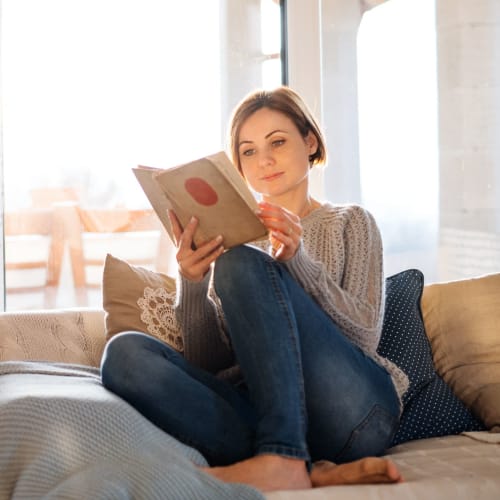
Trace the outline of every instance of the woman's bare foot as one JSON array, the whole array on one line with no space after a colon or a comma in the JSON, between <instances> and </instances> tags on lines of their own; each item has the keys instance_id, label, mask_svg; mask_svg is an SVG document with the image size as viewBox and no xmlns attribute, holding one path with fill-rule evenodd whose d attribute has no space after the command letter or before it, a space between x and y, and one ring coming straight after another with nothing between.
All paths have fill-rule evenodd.
<instances>
[{"instance_id":1,"label":"woman's bare foot","mask_svg":"<svg viewBox=\"0 0 500 500\"><path fill-rule=\"evenodd\" d=\"M311 482L304 461L275 455L259 455L229 466L217 467L201 468L207 473L225 482L243 483L254 487L262 491L305 489L311 488Z\"/></svg>"},{"instance_id":2,"label":"woman's bare foot","mask_svg":"<svg viewBox=\"0 0 500 500\"><path fill-rule=\"evenodd\" d=\"M391 461L384 458L368 457L355 461L338 465L331 462L325 461L316 462L313 466L310 477L313 487L318 487L331 485L352 484L387 483L397 483L403 480L395 464Z\"/></svg>"}]
</instances>

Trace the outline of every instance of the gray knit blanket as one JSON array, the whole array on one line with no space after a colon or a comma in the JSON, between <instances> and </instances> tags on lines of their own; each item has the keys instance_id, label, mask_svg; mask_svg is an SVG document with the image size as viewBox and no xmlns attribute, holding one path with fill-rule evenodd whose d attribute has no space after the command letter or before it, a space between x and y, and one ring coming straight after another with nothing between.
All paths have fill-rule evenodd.
<instances>
[{"instance_id":1,"label":"gray knit blanket","mask_svg":"<svg viewBox=\"0 0 500 500\"><path fill-rule=\"evenodd\" d=\"M204 458L194 449L186 446L157 428L125 402L101 386L98 370L80 365L28 362L1 362L0 367L0 500L9 499L27 500L32 499L102 499L215 500L234 499L263 500L264 496L252 488L243 485L224 483L200 471L195 465L206 465Z\"/></svg>"}]
</instances>

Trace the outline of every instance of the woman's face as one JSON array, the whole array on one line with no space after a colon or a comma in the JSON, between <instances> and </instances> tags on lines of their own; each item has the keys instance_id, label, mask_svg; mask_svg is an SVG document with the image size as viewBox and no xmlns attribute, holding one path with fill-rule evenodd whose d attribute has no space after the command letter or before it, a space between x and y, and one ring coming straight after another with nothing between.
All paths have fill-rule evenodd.
<instances>
[{"instance_id":1,"label":"woman's face","mask_svg":"<svg viewBox=\"0 0 500 500\"><path fill-rule=\"evenodd\" d=\"M266 108L261 108L249 117L243 124L240 131L238 145L239 158L243 175L254 191L263 195L271 197L285 194L307 181L309 170L309 156L317 150L317 139L310 131L305 139L290 118L283 113Z\"/></svg>"}]
</instances>

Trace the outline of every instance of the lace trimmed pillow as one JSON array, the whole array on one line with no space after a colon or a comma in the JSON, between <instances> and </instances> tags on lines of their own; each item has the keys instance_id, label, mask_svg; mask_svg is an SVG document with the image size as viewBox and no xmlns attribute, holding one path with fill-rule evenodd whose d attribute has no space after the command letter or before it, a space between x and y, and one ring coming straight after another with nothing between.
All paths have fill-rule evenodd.
<instances>
[{"instance_id":1,"label":"lace trimmed pillow","mask_svg":"<svg viewBox=\"0 0 500 500\"><path fill-rule=\"evenodd\" d=\"M180 328L176 320L173 306L175 299L175 280L167 275L149 270L138 266L134 266L109 254L106 257L103 274L103 306L105 313L106 340L123 331L137 331L145 333L164 341L178 351L183 351L183 342Z\"/></svg>"}]
</instances>

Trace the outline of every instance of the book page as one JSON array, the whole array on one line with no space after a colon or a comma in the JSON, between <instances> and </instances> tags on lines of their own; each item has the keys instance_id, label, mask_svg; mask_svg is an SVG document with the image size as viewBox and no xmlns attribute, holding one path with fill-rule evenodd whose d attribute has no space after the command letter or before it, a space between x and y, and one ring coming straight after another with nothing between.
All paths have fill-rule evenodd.
<instances>
[{"instance_id":1,"label":"book page","mask_svg":"<svg viewBox=\"0 0 500 500\"><path fill-rule=\"evenodd\" d=\"M162 210L166 214L167 207L173 209L182 227L187 225L193 215L200 222L194 236L194 243L197 247L219 235L223 235L223 245L227 248L266 237L267 230L255 213L258 204L245 182L223 151L182 165L166 169L156 169L141 167L133 170L156 211ZM170 223L167 216L168 230L171 235ZM164 199L160 203L159 198Z\"/></svg>"},{"instance_id":2,"label":"book page","mask_svg":"<svg viewBox=\"0 0 500 500\"><path fill-rule=\"evenodd\" d=\"M132 169L136 177L139 182L152 206L166 230L171 240L175 242L169 217L167 211L170 209L175 210L172 204L166 196L165 196L163 191L154 178L154 175L162 169L142 166L137 167Z\"/></svg>"}]
</instances>

